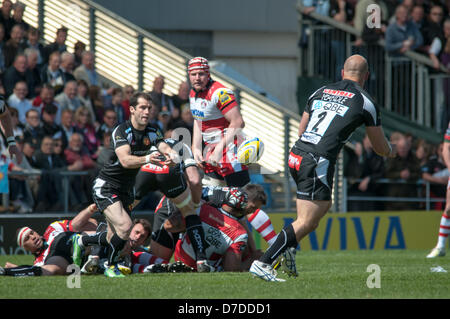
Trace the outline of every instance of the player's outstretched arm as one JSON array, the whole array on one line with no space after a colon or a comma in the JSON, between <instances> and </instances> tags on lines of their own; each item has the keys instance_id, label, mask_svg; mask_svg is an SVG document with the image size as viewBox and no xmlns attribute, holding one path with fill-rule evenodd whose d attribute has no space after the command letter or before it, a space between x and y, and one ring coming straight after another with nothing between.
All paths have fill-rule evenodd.
<instances>
[{"instance_id":1,"label":"player's outstretched arm","mask_svg":"<svg viewBox=\"0 0 450 319\"><path fill-rule=\"evenodd\" d=\"M87 207L81 211L73 218L72 223L72 227L75 232L90 231L95 231L97 226L94 222L94 220L90 220L93 214L98 211L96 204L92 204Z\"/></svg>"},{"instance_id":2,"label":"player's outstretched arm","mask_svg":"<svg viewBox=\"0 0 450 319\"><path fill-rule=\"evenodd\" d=\"M115 150L117 156L119 161L123 167L128 169L139 168L143 165L150 163L157 164L161 162L156 158L160 155L156 152L145 156L135 156L131 154L131 149L130 145L126 144L118 147Z\"/></svg>"},{"instance_id":3,"label":"player's outstretched arm","mask_svg":"<svg viewBox=\"0 0 450 319\"><path fill-rule=\"evenodd\" d=\"M376 153L381 156L392 157L396 157L396 149L395 144L389 143L385 136L384 131L381 126L366 126L366 131L373 148Z\"/></svg>"}]
</instances>

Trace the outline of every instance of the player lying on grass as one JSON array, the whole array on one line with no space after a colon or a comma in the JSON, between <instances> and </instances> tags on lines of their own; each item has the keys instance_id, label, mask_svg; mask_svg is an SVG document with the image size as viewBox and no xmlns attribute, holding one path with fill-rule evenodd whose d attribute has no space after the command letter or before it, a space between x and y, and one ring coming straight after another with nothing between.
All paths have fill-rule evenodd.
<instances>
[{"instance_id":1,"label":"player lying on grass","mask_svg":"<svg viewBox=\"0 0 450 319\"><path fill-rule=\"evenodd\" d=\"M196 213L186 218L188 233L194 236L196 230L191 227L193 217L197 218L201 200L205 200L205 195L214 200L218 197L219 201L224 198L229 188L214 187L206 188L201 186L201 174L194 159L190 148L185 144L174 139L165 139L165 142L178 152L181 162L176 166L172 168L150 164L142 166L136 178L135 188L136 190L134 207L145 196L151 191L160 190L165 196L159 203L155 220L153 224L153 232L152 239L156 236L163 236L162 239L166 244L161 246L156 242L152 242L152 249L155 255L168 260L173 253L174 246L173 239L171 234L164 234L159 231L165 220L175 209L179 209L185 217L187 211ZM270 245L276 238L276 233L268 215L261 209L248 210L247 218L250 223ZM175 200L179 194L185 194L189 189L191 190L192 200L189 205L181 205ZM255 244L246 223L242 223L250 235L248 245L255 250ZM203 261L200 271L212 271L215 269ZM194 247L201 244L193 242L194 246ZM176 204L168 207L171 202ZM216 207L220 207L221 203Z\"/></svg>"},{"instance_id":2,"label":"player lying on grass","mask_svg":"<svg viewBox=\"0 0 450 319\"><path fill-rule=\"evenodd\" d=\"M248 184L243 190L238 188L205 188L203 193L202 198L217 207L213 207L203 204L199 214L203 228L209 232L209 238L207 251L208 263L215 263L214 272L222 260L213 259L225 254L223 249L239 246L237 242L233 247L229 247L232 243L231 237L236 232L243 236L242 230L248 232L242 224L246 222L243 217L239 222L235 215L242 217L259 209L266 201L266 194L260 185ZM190 271L197 268L192 262L196 261L188 258L183 252L186 245L192 248L190 242L184 234L178 254L175 250L180 233L184 232L186 227L184 219L180 213L170 201L167 207L169 207L167 214L162 214L157 210L154 221L161 226L155 227L151 243L151 253L139 248L148 237L148 233L140 223L135 221L130 235L129 248L125 249L128 257L131 250L131 266L133 273L173 271L179 272ZM245 251L241 252L245 260L244 264L235 265L230 261L231 257L226 258L224 270L240 270L247 269L252 261L261 255L261 252L249 246ZM100 244L105 237L101 232L91 236L81 236L79 242L82 249L89 244ZM97 267L99 258L89 257L88 263L82 268L92 272L90 268L91 264ZM168 264L174 253L181 258L176 259L179 263ZM245 236L245 243L243 247L247 247L247 236ZM125 267L121 266L120 270L125 271ZM187 254L192 258L191 250ZM213 256L212 261L208 258ZM157 247L156 252L153 247Z\"/></svg>"},{"instance_id":3,"label":"player lying on grass","mask_svg":"<svg viewBox=\"0 0 450 319\"><path fill-rule=\"evenodd\" d=\"M80 254L76 250L79 248L73 244L80 235L81 232L95 232L97 225L96 220L91 218L97 210L96 204L91 204L77 215L74 219L70 220L55 221L48 226L43 236L38 233L29 227L24 227L18 230L17 235L17 245L36 256L33 265L26 265L18 266L9 262L6 263L5 268L0 267L0 275L17 276L15 277L26 276L55 275L63 275L67 274L67 267L72 264L80 264L82 260L75 260Z\"/></svg>"},{"instance_id":4,"label":"player lying on grass","mask_svg":"<svg viewBox=\"0 0 450 319\"><path fill-rule=\"evenodd\" d=\"M249 212L253 212L266 203L266 195L262 187L254 184L250 184L242 188L232 188L226 197L222 199L220 204L216 203L216 207L206 204L202 205L199 214L208 244L206 251L209 264L213 265L215 271L221 270L228 271L240 271L248 269L252 261L260 256L260 251L248 249L248 234L246 229L242 224L246 222L245 217ZM155 244L164 247L164 260L169 260L173 255L175 260L195 269L196 267L192 246L188 238L182 234L181 239L177 240L179 234L185 230L185 222L180 213L172 207L173 212L165 219L156 236L154 236L151 244L152 252ZM156 263L146 268L146 272L159 272L164 271L164 267ZM144 253L140 255L148 260L150 255Z\"/></svg>"}]
</instances>

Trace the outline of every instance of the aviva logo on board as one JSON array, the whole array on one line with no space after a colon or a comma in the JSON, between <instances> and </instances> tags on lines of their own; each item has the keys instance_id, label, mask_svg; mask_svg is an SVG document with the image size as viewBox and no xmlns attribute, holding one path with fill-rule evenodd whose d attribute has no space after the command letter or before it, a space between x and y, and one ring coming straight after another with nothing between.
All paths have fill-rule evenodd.
<instances>
[{"instance_id":1,"label":"aviva logo on board","mask_svg":"<svg viewBox=\"0 0 450 319\"><path fill-rule=\"evenodd\" d=\"M421 212L377 213L357 213L337 214L329 213L322 219L317 229L302 240L296 249L303 250L375 250L428 249L436 244L439 222L442 212L431 211L419 211ZM296 218L296 214L269 214L277 234L285 226L291 223ZM268 245L254 229L255 240L257 247L264 250Z\"/></svg>"}]
</instances>

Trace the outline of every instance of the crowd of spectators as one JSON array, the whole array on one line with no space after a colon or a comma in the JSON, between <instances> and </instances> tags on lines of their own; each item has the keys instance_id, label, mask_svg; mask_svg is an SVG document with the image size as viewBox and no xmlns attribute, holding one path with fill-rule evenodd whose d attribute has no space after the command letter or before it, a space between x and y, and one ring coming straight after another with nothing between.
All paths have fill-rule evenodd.
<instances>
[{"instance_id":1,"label":"crowd of spectators","mask_svg":"<svg viewBox=\"0 0 450 319\"><path fill-rule=\"evenodd\" d=\"M360 46L373 43L381 39L385 40L386 50L392 55L399 55L411 49L428 55L432 60L435 68L438 68L440 63L450 69L449 59L450 53L450 1L446 0L365 0L358 1L354 0L325 0L319 1L303 0L303 13L308 14L312 12L331 17L337 21L353 26L358 34L353 45ZM376 4L380 11L368 11L368 6ZM378 12L380 20L380 26L376 25ZM367 23L372 19L372 24Z\"/></svg>"},{"instance_id":2,"label":"crowd of spectators","mask_svg":"<svg viewBox=\"0 0 450 319\"><path fill-rule=\"evenodd\" d=\"M25 8L22 3L4 0L0 9L0 92L7 100L12 117L14 132L17 142L24 155L24 161L20 164L9 158L4 133L0 137L0 145L3 163L9 166L10 203L19 213L63 210L64 200L63 186L65 175L69 176L71 172L84 172L83 175L69 177L69 208L74 209L91 201L91 181L106 160L111 133L114 127L129 118L129 101L136 88L130 85L123 87L106 87L96 70L94 53L86 50L86 44L77 41L73 50L65 44L69 30L63 26L58 29L53 43L45 45L38 30L27 24L22 18ZM188 104L189 84L181 83L178 95L170 96L163 93L164 85L164 76L157 76L154 81L154 89L150 92L157 106L152 110L151 123L158 126L166 136L170 137L172 129L184 127L192 132L193 119ZM23 171L29 175L12 174L12 171Z\"/></svg>"},{"instance_id":3,"label":"crowd of spectators","mask_svg":"<svg viewBox=\"0 0 450 319\"><path fill-rule=\"evenodd\" d=\"M449 174L442 156L443 143L435 145L419 138L415 138L411 135L393 131L390 138L391 142L397 144L397 157L386 159L375 153L367 136L365 136L362 143L356 142L353 150L347 149L348 159L345 167L344 174L348 181L348 196L371 197L381 199L377 201L364 199L348 201L348 211L403 210L417 210L426 208L425 201L410 201L411 199L426 198L426 182L430 182L430 199L441 199L441 201L433 202L429 208L442 211L445 200L447 183ZM391 200L385 200L381 197L391 197Z\"/></svg>"},{"instance_id":4,"label":"crowd of spectators","mask_svg":"<svg viewBox=\"0 0 450 319\"><path fill-rule=\"evenodd\" d=\"M352 43L357 52L366 56L370 62L371 77L379 71L374 69L379 66L384 56L371 56L374 51L369 48L384 39L384 47L390 57L398 57L411 50L427 56L431 59L433 67L431 72L444 66L450 73L450 0L351 0L303 0L303 13L307 16L312 12L332 18L336 21L354 27L357 33ZM432 198L444 198L448 175L441 153L442 145L431 145L424 141L396 132L390 138L398 141L398 154L396 158L385 160L373 152L367 137L360 143L356 143L355 150L350 151L344 174L349 179L348 196L378 197L383 196L399 198L425 197L425 186L416 184L419 179L432 183L430 194ZM404 201L348 201L349 211L374 210L386 210L424 209L426 205L422 202ZM335 80L340 80L340 71L345 60L345 43L332 32L331 41L331 49L336 67ZM447 78L444 82L445 104L447 110L442 119L446 129L450 112L450 82ZM409 69L404 67L399 61L392 65L404 74L404 78L398 81L397 86L408 85L405 81L411 77ZM304 33L300 45L306 45L307 31ZM433 203L431 208L440 209L442 203ZM327 41L327 37L317 37L316 42ZM381 179L390 179L388 184L377 182ZM315 43L318 49L324 49L324 44ZM396 102L407 104L407 100ZM396 106L403 110L408 106L402 107ZM391 183L394 179L399 183Z\"/></svg>"}]
</instances>

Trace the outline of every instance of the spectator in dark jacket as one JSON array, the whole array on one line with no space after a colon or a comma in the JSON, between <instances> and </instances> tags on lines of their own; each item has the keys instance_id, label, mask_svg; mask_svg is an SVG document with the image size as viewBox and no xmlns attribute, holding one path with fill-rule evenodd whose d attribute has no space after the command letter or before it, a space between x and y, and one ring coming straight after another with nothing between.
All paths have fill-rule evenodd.
<instances>
[{"instance_id":1,"label":"spectator in dark jacket","mask_svg":"<svg viewBox=\"0 0 450 319\"><path fill-rule=\"evenodd\" d=\"M380 184L376 184L376 181L384 176L384 158L375 153L367 135L363 138L363 143L356 143L354 152L351 155L346 167L344 174L348 179L348 196L375 196L379 195ZM361 200L363 201L348 201L348 211L374 211L382 207L373 201ZM362 181L356 181L360 179Z\"/></svg>"},{"instance_id":2,"label":"spectator in dark jacket","mask_svg":"<svg viewBox=\"0 0 450 319\"><path fill-rule=\"evenodd\" d=\"M57 30L55 42L52 43L44 47L44 64L48 63L51 54L56 51L57 52L61 53L67 51L67 47L65 43L67 38L68 30L66 27L62 27Z\"/></svg>"},{"instance_id":3,"label":"spectator in dark jacket","mask_svg":"<svg viewBox=\"0 0 450 319\"><path fill-rule=\"evenodd\" d=\"M26 82L28 88L34 87L33 84L33 77L31 73L27 68L27 58L24 54L20 54L16 56L16 57L12 66L9 67L5 72L3 82L6 97L9 97L13 92L16 83L20 81ZM30 94L30 88L28 91L28 97Z\"/></svg>"},{"instance_id":4,"label":"spectator in dark jacket","mask_svg":"<svg viewBox=\"0 0 450 319\"><path fill-rule=\"evenodd\" d=\"M11 32L11 36L10 38L6 43L4 49L5 63L6 67L8 67L12 65L17 54L21 52L21 47L20 47L23 37L23 33L24 33L22 28L20 25L16 25L12 28Z\"/></svg>"},{"instance_id":5,"label":"spectator in dark jacket","mask_svg":"<svg viewBox=\"0 0 450 319\"><path fill-rule=\"evenodd\" d=\"M419 161L411 149L411 145L407 138L402 134L397 141L397 156L394 158L389 158L386 163L386 172L385 177L394 181L390 184L389 184L386 190L386 195L390 197L417 197L418 193L418 188L416 184L421 175L420 165ZM391 201L386 204L386 208L389 210L398 210L417 209L419 204L412 202Z\"/></svg>"}]
</instances>

